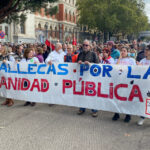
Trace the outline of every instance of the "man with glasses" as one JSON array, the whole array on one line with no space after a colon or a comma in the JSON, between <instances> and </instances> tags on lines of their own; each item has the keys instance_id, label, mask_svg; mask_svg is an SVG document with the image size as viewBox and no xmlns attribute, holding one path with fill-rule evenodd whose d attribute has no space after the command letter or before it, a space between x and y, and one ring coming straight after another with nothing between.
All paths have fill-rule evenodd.
<instances>
[{"instance_id":1,"label":"man with glasses","mask_svg":"<svg viewBox=\"0 0 150 150\"><path fill-rule=\"evenodd\" d=\"M79 55L78 56L77 62L80 64L84 64L89 65L91 63L99 63L98 57L97 57L96 53L92 52L90 48L90 41L88 40L84 40L83 45L83 49ZM82 115L86 110L85 108L80 108L78 112L78 115ZM97 110L92 109L92 115L93 117L97 117L98 115Z\"/></svg>"},{"instance_id":2,"label":"man with glasses","mask_svg":"<svg viewBox=\"0 0 150 150\"><path fill-rule=\"evenodd\" d=\"M64 57L64 61L66 62L70 62L75 63L77 60L78 54L74 54L73 51L73 47L70 43L67 47L67 53Z\"/></svg>"}]
</instances>

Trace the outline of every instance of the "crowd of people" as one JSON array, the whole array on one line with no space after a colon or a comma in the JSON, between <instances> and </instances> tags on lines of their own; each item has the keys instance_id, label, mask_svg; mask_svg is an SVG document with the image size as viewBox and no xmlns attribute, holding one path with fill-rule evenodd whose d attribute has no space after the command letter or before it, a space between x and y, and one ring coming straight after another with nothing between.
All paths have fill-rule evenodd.
<instances>
[{"instance_id":1,"label":"crowd of people","mask_svg":"<svg viewBox=\"0 0 150 150\"><path fill-rule=\"evenodd\" d=\"M146 44L140 40L139 41L133 40L132 43L125 42L123 43L109 41L106 43L98 43L94 42L92 43L88 40L84 40L83 44L71 45L73 44L65 44L67 43L62 44L58 42L55 46L55 50L52 51L51 48L44 44L45 45L37 44L29 44L13 45L9 43L0 43L0 61L4 61L2 62L5 63L8 61L15 62L13 61L20 62L41 63L45 63L49 65L51 65L56 62L59 63L67 62L70 63L88 64L90 63L105 64L109 64L132 65L150 65L150 45ZM14 103L13 99L7 98L6 101L1 105L6 105L9 107L13 105L14 105ZM119 113L115 113L112 119L113 121L117 121L120 117ZM130 122L131 118L131 115L127 114L125 117L124 122ZM85 108L79 108L78 115L82 115L86 110ZM92 116L97 118L98 114L98 110L92 110ZM141 116L140 120L138 121L138 125L143 125L145 118ZM29 105L34 106L37 104L33 102L25 102L24 106L28 106Z\"/></svg>"}]
</instances>

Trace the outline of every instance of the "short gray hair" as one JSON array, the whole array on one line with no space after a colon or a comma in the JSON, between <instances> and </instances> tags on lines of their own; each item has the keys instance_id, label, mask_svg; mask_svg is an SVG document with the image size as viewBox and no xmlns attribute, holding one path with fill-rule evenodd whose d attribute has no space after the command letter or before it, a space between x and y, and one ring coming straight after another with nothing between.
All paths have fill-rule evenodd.
<instances>
[{"instance_id":1,"label":"short gray hair","mask_svg":"<svg viewBox=\"0 0 150 150\"><path fill-rule=\"evenodd\" d=\"M85 39L83 43L86 42L90 43L88 44L91 45L91 42L87 39Z\"/></svg>"}]
</instances>

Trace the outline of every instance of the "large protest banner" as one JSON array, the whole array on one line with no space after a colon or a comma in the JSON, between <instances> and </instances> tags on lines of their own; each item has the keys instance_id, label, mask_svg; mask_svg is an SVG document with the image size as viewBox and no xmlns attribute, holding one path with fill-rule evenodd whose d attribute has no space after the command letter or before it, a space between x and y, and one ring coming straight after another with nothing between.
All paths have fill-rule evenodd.
<instances>
[{"instance_id":1,"label":"large protest banner","mask_svg":"<svg viewBox=\"0 0 150 150\"><path fill-rule=\"evenodd\" d=\"M36 102L44 103L68 105L69 106L83 107L93 109L130 114L141 116L144 116L150 118L150 66L130 66L112 65L92 64L88 65L82 64L80 65L75 63L75 64L70 63L70 64L65 63L61 64L54 64L50 65L42 64L13 63L4 64L1 61L0 66L0 96L20 100Z\"/></svg>"}]
</instances>

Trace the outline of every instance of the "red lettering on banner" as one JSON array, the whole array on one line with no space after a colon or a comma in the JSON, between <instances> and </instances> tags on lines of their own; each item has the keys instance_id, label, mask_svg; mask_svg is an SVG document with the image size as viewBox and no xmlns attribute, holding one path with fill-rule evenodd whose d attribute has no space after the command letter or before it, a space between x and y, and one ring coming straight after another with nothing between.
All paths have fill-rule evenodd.
<instances>
[{"instance_id":1,"label":"red lettering on banner","mask_svg":"<svg viewBox=\"0 0 150 150\"><path fill-rule=\"evenodd\" d=\"M5 86L6 90L7 88L6 78L3 76L1 78L0 89L1 87L1 86Z\"/></svg>"},{"instance_id":2,"label":"red lettering on banner","mask_svg":"<svg viewBox=\"0 0 150 150\"><path fill-rule=\"evenodd\" d=\"M109 94L109 98L112 99L113 99L113 91L114 87L113 89L113 83L110 83Z\"/></svg>"},{"instance_id":3,"label":"red lettering on banner","mask_svg":"<svg viewBox=\"0 0 150 150\"><path fill-rule=\"evenodd\" d=\"M76 81L73 81L73 94L76 95L84 95L84 81L81 82L81 91L76 91Z\"/></svg>"},{"instance_id":4,"label":"red lettering on banner","mask_svg":"<svg viewBox=\"0 0 150 150\"><path fill-rule=\"evenodd\" d=\"M40 92L40 88L38 79L34 79L33 83L31 87L30 91L33 91L34 88L37 88L38 92Z\"/></svg>"},{"instance_id":5,"label":"red lettering on banner","mask_svg":"<svg viewBox=\"0 0 150 150\"><path fill-rule=\"evenodd\" d=\"M30 81L28 79L24 78L22 78L21 85L21 90L24 91L28 90L30 86ZM25 83L27 85L28 86L24 87Z\"/></svg>"},{"instance_id":6,"label":"red lettering on banner","mask_svg":"<svg viewBox=\"0 0 150 150\"><path fill-rule=\"evenodd\" d=\"M14 90L17 90L17 81L18 81L16 77L15 80L15 84L12 79L13 78L8 78L8 89L12 88L10 87L12 86Z\"/></svg>"},{"instance_id":7,"label":"red lettering on banner","mask_svg":"<svg viewBox=\"0 0 150 150\"><path fill-rule=\"evenodd\" d=\"M107 94L102 94L101 91L101 83L98 83L97 96L99 97L108 98L110 96Z\"/></svg>"},{"instance_id":8,"label":"red lettering on banner","mask_svg":"<svg viewBox=\"0 0 150 150\"><path fill-rule=\"evenodd\" d=\"M85 95L90 96L95 96L96 94L95 86L96 88L96 86L94 82L86 82L85 87Z\"/></svg>"},{"instance_id":9,"label":"red lettering on banner","mask_svg":"<svg viewBox=\"0 0 150 150\"><path fill-rule=\"evenodd\" d=\"M71 88L72 86L72 81L70 80L63 80L63 93L64 95L66 91L64 90L67 88Z\"/></svg>"},{"instance_id":10,"label":"red lettering on banner","mask_svg":"<svg viewBox=\"0 0 150 150\"><path fill-rule=\"evenodd\" d=\"M47 92L49 88L49 82L45 79L41 79L41 92ZM44 87L44 82L46 85L46 87Z\"/></svg>"},{"instance_id":11,"label":"red lettering on banner","mask_svg":"<svg viewBox=\"0 0 150 150\"><path fill-rule=\"evenodd\" d=\"M127 101L127 97L123 97L118 95L118 89L123 88L128 88L128 84L120 84L116 86L114 90L115 97L119 100L122 101Z\"/></svg>"},{"instance_id":12,"label":"red lettering on banner","mask_svg":"<svg viewBox=\"0 0 150 150\"><path fill-rule=\"evenodd\" d=\"M140 89L138 85L133 85L130 95L128 99L129 101L133 101L134 96L135 97L138 97L140 102L144 102Z\"/></svg>"},{"instance_id":13,"label":"red lettering on banner","mask_svg":"<svg viewBox=\"0 0 150 150\"><path fill-rule=\"evenodd\" d=\"M21 80L21 78L19 78L18 83L18 92L20 90Z\"/></svg>"}]
</instances>

